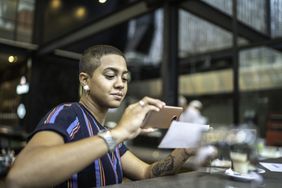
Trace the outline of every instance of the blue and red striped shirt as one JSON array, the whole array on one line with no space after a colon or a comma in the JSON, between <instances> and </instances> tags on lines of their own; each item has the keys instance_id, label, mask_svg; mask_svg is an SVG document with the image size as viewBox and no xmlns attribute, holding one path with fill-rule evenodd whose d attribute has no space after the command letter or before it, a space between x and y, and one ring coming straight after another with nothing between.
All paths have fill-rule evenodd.
<instances>
[{"instance_id":1,"label":"blue and red striped shirt","mask_svg":"<svg viewBox=\"0 0 282 188\"><path fill-rule=\"evenodd\" d=\"M92 136L96 135L100 130L107 129L102 126L88 110L78 103L71 103L69 104L63 104L59 105L46 114L44 118L40 121L35 130L30 137L40 131L53 131L61 135L64 139L65 143L73 142ZM116 184L121 183L123 176L121 162L121 156L128 150L124 144L119 144L114 151L106 154L100 158L95 160L84 169L83 170L72 175L72 177L61 184L54 187L64 188L91 187L99 187L107 185ZM92 147L95 149L95 146Z\"/></svg>"}]
</instances>

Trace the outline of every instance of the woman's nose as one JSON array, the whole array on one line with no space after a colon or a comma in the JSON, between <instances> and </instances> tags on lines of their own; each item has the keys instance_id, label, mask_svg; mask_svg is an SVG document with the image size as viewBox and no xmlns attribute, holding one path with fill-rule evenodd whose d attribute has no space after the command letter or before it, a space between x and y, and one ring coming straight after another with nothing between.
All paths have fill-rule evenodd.
<instances>
[{"instance_id":1,"label":"woman's nose","mask_svg":"<svg viewBox=\"0 0 282 188\"><path fill-rule=\"evenodd\" d=\"M118 87L124 87L125 82L123 80L120 76L119 79L118 77L115 83L115 86Z\"/></svg>"}]
</instances>

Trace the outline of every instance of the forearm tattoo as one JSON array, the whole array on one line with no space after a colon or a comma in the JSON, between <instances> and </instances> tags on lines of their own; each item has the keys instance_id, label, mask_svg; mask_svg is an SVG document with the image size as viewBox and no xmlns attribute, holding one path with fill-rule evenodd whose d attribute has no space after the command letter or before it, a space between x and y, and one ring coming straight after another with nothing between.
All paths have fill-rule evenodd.
<instances>
[{"instance_id":1,"label":"forearm tattoo","mask_svg":"<svg viewBox=\"0 0 282 188\"><path fill-rule=\"evenodd\" d=\"M152 173L154 177L162 176L167 175L174 173L174 169L175 157L171 155L169 155L169 156L162 160L154 164L152 168Z\"/></svg>"}]
</instances>

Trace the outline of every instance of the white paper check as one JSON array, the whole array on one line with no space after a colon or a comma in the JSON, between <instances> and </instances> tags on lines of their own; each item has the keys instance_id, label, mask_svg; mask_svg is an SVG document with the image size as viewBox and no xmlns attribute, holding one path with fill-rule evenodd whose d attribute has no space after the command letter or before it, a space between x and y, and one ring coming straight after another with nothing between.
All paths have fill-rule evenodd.
<instances>
[{"instance_id":1,"label":"white paper check","mask_svg":"<svg viewBox=\"0 0 282 188\"><path fill-rule=\"evenodd\" d=\"M260 164L269 170L275 172L282 172L282 163L270 163L260 162Z\"/></svg>"},{"instance_id":2,"label":"white paper check","mask_svg":"<svg viewBox=\"0 0 282 188\"><path fill-rule=\"evenodd\" d=\"M209 129L209 125L202 125L189 123L176 121L173 121L171 125L163 139L158 147L161 148L182 148L197 147L199 143L201 136L201 132Z\"/></svg>"}]
</instances>

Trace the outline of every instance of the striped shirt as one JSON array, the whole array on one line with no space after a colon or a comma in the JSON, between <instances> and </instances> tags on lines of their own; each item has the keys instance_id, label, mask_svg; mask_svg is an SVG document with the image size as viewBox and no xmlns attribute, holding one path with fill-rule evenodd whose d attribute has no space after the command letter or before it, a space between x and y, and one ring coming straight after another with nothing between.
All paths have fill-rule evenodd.
<instances>
[{"instance_id":1,"label":"striped shirt","mask_svg":"<svg viewBox=\"0 0 282 188\"><path fill-rule=\"evenodd\" d=\"M73 142L92 136L96 135L100 130L105 129L95 118L88 110L78 103L71 103L69 104L63 104L59 105L46 114L44 118L40 121L35 130L31 135L30 138L37 132L46 130L55 132L59 134L63 137L65 143ZM107 185L116 184L121 183L123 176L121 162L121 156L128 150L124 144L119 144L114 151L106 154L100 158L95 160L84 169L77 173L72 175L72 177L61 184L54 187L67 188L74 188L81 187L85 188L90 187L99 187ZM93 144L93 150L95 147Z\"/></svg>"}]
</instances>

